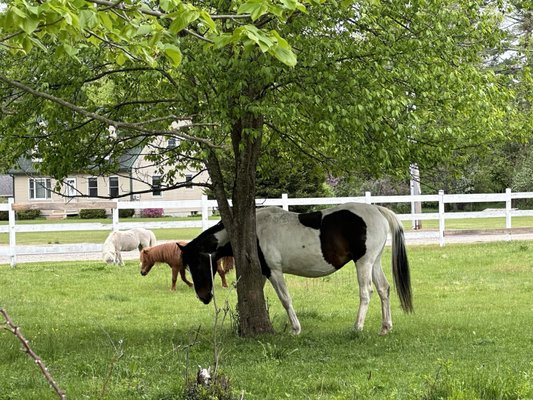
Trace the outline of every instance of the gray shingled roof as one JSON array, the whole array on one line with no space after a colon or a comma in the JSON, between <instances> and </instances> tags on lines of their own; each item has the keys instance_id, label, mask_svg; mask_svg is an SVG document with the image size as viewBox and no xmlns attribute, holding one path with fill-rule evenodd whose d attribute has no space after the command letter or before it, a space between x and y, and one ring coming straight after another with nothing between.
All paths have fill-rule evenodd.
<instances>
[{"instance_id":1,"label":"gray shingled roof","mask_svg":"<svg viewBox=\"0 0 533 400\"><path fill-rule=\"evenodd\" d=\"M142 148L136 148L130 150L121 156L119 162L120 167L118 172L126 172L130 170L141 153ZM27 158L20 158L18 161L18 166L13 168L8 171L10 175L20 175L33 174L38 172L35 167L35 163L31 160Z\"/></svg>"},{"instance_id":2,"label":"gray shingled roof","mask_svg":"<svg viewBox=\"0 0 533 400\"><path fill-rule=\"evenodd\" d=\"M9 175L0 175L0 196L7 196L12 197L13 195L13 178Z\"/></svg>"}]
</instances>

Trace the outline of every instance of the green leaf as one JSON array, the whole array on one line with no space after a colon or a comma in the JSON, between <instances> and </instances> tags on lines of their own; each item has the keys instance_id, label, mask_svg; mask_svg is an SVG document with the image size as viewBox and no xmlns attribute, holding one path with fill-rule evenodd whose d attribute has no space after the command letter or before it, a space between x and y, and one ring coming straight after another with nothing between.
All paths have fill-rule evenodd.
<instances>
[{"instance_id":1,"label":"green leaf","mask_svg":"<svg viewBox=\"0 0 533 400\"><path fill-rule=\"evenodd\" d=\"M101 22L107 30L112 31L113 29L113 22L110 17L107 13L100 13L102 14L98 14L98 16Z\"/></svg>"},{"instance_id":2,"label":"green leaf","mask_svg":"<svg viewBox=\"0 0 533 400\"><path fill-rule=\"evenodd\" d=\"M152 31L153 30L152 25L146 24L142 24L144 25L140 25L137 30L133 36L144 36L150 34Z\"/></svg>"},{"instance_id":3,"label":"green leaf","mask_svg":"<svg viewBox=\"0 0 533 400\"><path fill-rule=\"evenodd\" d=\"M37 18L33 17L29 17L25 19L24 19L21 27L28 35L35 31L35 30L39 25L39 21Z\"/></svg>"},{"instance_id":4,"label":"green leaf","mask_svg":"<svg viewBox=\"0 0 533 400\"><path fill-rule=\"evenodd\" d=\"M226 33L218 36L213 37L212 41L213 40L215 44L215 48L221 48L235 41L234 35Z\"/></svg>"},{"instance_id":5,"label":"green leaf","mask_svg":"<svg viewBox=\"0 0 533 400\"><path fill-rule=\"evenodd\" d=\"M127 60L127 59L126 55L122 52L119 52L115 60L116 63L120 66L124 65L124 64Z\"/></svg>"},{"instance_id":6,"label":"green leaf","mask_svg":"<svg viewBox=\"0 0 533 400\"><path fill-rule=\"evenodd\" d=\"M94 11L88 10L82 10L79 16L81 29L92 29L96 25L97 21L96 13Z\"/></svg>"},{"instance_id":7,"label":"green leaf","mask_svg":"<svg viewBox=\"0 0 533 400\"><path fill-rule=\"evenodd\" d=\"M213 32L217 32L217 28L215 23L207 11L203 10L200 11L200 16L199 16L202 22Z\"/></svg>"},{"instance_id":8,"label":"green leaf","mask_svg":"<svg viewBox=\"0 0 533 400\"><path fill-rule=\"evenodd\" d=\"M173 13L176 15L169 28L169 30L172 34L176 34L189 26L189 24L196 20L200 17L200 13L196 8L191 10L187 10L181 11L177 13Z\"/></svg>"},{"instance_id":9,"label":"green leaf","mask_svg":"<svg viewBox=\"0 0 533 400\"><path fill-rule=\"evenodd\" d=\"M176 66L180 64L182 60L182 54L180 50L177 46L170 44L166 44L163 49L164 53L169 60L171 61L174 66Z\"/></svg>"},{"instance_id":10,"label":"green leaf","mask_svg":"<svg viewBox=\"0 0 533 400\"><path fill-rule=\"evenodd\" d=\"M269 54L273 55L273 56L281 62L290 67L294 67L295 66L297 62L297 58L293 51L289 49L279 46L275 46L269 50Z\"/></svg>"},{"instance_id":11,"label":"green leaf","mask_svg":"<svg viewBox=\"0 0 533 400\"><path fill-rule=\"evenodd\" d=\"M249 0L241 5L238 9L237 14L250 14L253 21L257 20L260 17L268 12L269 8L265 1L261 0Z\"/></svg>"}]
</instances>

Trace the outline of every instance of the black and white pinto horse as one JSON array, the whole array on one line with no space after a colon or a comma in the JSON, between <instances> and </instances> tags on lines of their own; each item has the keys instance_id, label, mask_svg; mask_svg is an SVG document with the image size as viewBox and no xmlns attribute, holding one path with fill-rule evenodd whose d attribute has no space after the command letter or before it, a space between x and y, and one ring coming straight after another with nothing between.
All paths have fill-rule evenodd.
<instances>
[{"instance_id":1,"label":"black and white pinto horse","mask_svg":"<svg viewBox=\"0 0 533 400\"><path fill-rule=\"evenodd\" d=\"M362 331L369 304L373 281L381 300L382 322L380 334L385 335L392 329L389 292L390 286L382 270L381 259L389 231L392 237L392 268L394 280L402 309L407 312L413 311L409 268L402 225L396 215L386 208L362 203L348 203L320 211L299 214L272 207L258 209L256 213L256 227L259 256L263 273L273 286L288 315L294 334L300 334L301 327L293 306L283 275L285 273L306 277L321 277L331 274L353 260L356 264L360 301L355 328ZM202 302L208 304L213 296L212 278L216 270L216 261L223 256L232 254L228 234L221 222L202 233L185 246L180 246L184 263L189 266L197 295Z\"/></svg>"}]
</instances>

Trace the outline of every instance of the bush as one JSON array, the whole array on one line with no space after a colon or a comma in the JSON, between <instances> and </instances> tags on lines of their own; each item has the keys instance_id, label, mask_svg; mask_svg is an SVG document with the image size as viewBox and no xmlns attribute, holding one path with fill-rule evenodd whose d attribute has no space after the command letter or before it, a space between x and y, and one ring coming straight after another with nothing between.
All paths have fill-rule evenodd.
<instances>
[{"instance_id":1,"label":"bush","mask_svg":"<svg viewBox=\"0 0 533 400\"><path fill-rule=\"evenodd\" d=\"M21 210L16 212L16 216L18 220L32 220L37 218L41 216L41 211L39 210Z\"/></svg>"},{"instance_id":2,"label":"bush","mask_svg":"<svg viewBox=\"0 0 533 400\"><path fill-rule=\"evenodd\" d=\"M9 219L9 212L7 211L0 211L0 221L8 221Z\"/></svg>"},{"instance_id":3,"label":"bush","mask_svg":"<svg viewBox=\"0 0 533 400\"><path fill-rule=\"evenodd\" d=\"M165 211L161 208L146 208L141 211L141 217L148 218L159 218L163 216Z\"/></svg>"},{"instance_id":4,"label":"bush","mask_svg":"<svg viewBox=\"0 0 533 400\"><path fill-rule=\"evenodd\" d=\"M106 210L104 209L81 209L79 215L80 219L100 219L105 218L107 217Z\"/></svg>"},{"instance_id":5,"label":"bush","mask_svg":"<svg viewBox=\"0 0 533 400\"><path fill-rule=\"evenodd\" d=\"M131 218L135 214L135 210L133 209L119 209L119 218Z\"/></svg>"}]
</instances>

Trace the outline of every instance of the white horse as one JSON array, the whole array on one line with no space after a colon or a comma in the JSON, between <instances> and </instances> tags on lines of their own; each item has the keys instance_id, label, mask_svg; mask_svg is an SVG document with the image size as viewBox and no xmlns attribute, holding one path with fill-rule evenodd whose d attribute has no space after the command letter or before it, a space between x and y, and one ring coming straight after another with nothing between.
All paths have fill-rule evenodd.
<instances>
[{"instance_id":1,"label":"white horse","mask_svg":"<svg viewBox=\"0 0 533 400\"><path fill-rule=\"evenodd\" d=\"M156 237L152 231L142 228L136 228L126 231L115 231L109 234L103 246L103 260L109 264L113 263L114 264L124 265L121 255L121 251L129 251L138 249L139 251L146 247L150 247L156 245Z\"/></svg>"}]
</instances>

